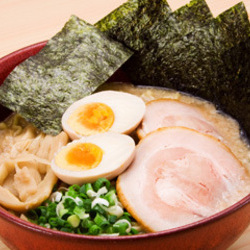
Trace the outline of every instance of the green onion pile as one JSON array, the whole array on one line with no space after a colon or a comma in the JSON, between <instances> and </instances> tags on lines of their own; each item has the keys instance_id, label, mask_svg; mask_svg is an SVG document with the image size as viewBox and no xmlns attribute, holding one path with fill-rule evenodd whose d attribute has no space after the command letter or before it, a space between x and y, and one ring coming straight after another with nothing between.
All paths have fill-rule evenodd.
<instances>
[{"instance_id":1,"label":"green onion pile","mask_svg":"<svg viewBox=\"0 0 250 250\"><path fill-rule=\"evenodd\" d=\"M59 188L58 191L53 192L49 200L46 200L42 205L35 209L31 210L26 213L28 220L41 226L61 231L80 234L93 235L108 235L112 236L125 235L133 235L141 232L141 228L134 220L130 214L123 209L122 205L119 201L116 194L115 186L111 184L106 178L101 178L92 184L88 183L81 186L77 185L73 185L67 188Z\"/></svg>"}]
</instances>

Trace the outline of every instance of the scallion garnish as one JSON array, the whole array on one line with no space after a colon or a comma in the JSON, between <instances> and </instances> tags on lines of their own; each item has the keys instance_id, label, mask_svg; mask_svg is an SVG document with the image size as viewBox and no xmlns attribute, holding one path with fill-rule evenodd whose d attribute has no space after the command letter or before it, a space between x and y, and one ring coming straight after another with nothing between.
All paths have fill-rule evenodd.
<instances>
[{"instance_id":1,"label":"scallion garnish","mask_svg":"<svg viewBox=\"0 0 250 250\"><path fill-rule=\"evenodd\" d=\"M110 181L104 178L100 178L94 184L88 183L81 186L77 185L73 185L65 189L59 189L52 194L49 200L45 201L41 206L33 210L27 211L26 216L30 221L47 228L50 228L66 232L91 235L108 235L112 236L121 235L131 235L140 233L141 231L137 228L130 225L136 223L130 214L125 211L118 199L114 185L111 184Z\"/></svg>"}]
</instances>

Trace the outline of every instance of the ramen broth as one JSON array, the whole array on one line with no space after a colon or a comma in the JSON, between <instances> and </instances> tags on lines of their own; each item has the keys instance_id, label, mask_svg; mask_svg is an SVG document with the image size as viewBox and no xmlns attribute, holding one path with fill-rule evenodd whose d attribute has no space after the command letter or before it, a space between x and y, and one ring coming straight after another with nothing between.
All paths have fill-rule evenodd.
<instances>
[{"instance_id":1,"label":"ramen broth","mask_svg":"<svg viewBox=\"0 0 250 250\"><path fill-rule=\"evenodd\" d=\"M217 110L213 104L200 98L194 97L190 95L173 90L155 87L135 86L131 84L127 83L106 83L100 87L97 91L108 90L112 90L126 92L141 97L145 103L153 100L162 99L166 98L182 102L182 103L191 104L197 108L203 115L216 129L216 130L221 137L221 141L230 148L234 155L240 160L244 167L246 171L246 178L243 183L244 184L239 191L239 197L235 197L235 202L241 199L249 193L250 187L250 178L249 174L250 170L250 148L247 142L247 139L243 137L239 126L238 122L233 119L229 116ZM135 130L131 135L135 140L137 142L139 142L139 138L138 138ZM2 202L1 205L5 205ZM0 132L1 135L1 129Z\"/></svg>"}]
</instances>

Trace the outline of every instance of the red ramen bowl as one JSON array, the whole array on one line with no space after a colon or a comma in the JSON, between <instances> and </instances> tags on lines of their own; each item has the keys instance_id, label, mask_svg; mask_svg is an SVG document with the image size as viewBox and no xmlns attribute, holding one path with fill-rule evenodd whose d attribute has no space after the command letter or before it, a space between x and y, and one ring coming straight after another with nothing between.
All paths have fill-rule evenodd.
<instances>
[{"instance_id":1,"label":"red ramen bowl","mask_svg":"<svg viewBox=\"0 0 250 250\"><path fill-rule=\"evenodd\" d=\"M11 249L75 249L89 249L93 250L108 249L116 250L129 249L200 249L225 249L238 239L250 223L250 194L233 205L219 213L197 222L177 228L154 233L149 233L131 236L93 236L79 235L57 231L41 227L23 220L17 217L11 213L0 207L0 236L2 241ZM12 70L17 65L29 57L39 52L45 46L46 42L42 42L17 51L0 59L0 86ZM0 105L0 120L2 120L11 113ZM120 74L115 74L111 80L127 81L126 77Z\"/></svg>"}]
</instances>

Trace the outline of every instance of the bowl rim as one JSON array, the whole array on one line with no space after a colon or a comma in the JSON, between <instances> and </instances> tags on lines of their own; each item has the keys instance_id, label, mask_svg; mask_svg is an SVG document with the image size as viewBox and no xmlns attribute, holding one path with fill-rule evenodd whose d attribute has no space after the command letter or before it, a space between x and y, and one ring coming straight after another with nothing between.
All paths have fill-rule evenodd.
<instances>
[{"instance_id":1,"label":"bowl rim","mask_svg":"<svg viewBox=\"0 0 250 250\"><path fill-rule=\"evenodd\" d=\"M231 214L239 209L244 206L250 203L250 193L237 202L223 210L219 212L201 220L178 227L171 229L164 230L156 232L149 232L141 234L125 236L93 236L81 234L77 234L59 231L43 227L28 221L26 221L7 211L4 207L0 205L0 217L5 220L17 225L25 229L33 231L44 235L62 237L73 239L82 240L107 241L114 240L122 241L135 240L147 238L153 238L163 236L171 235L176 233L180 233L186 230L191 230L211 223L217 220L219 220ZM47 41L43 41L26 46L0 58L0 66L15 57L31 51L35 49L42 49L46 45Z\"/></svg>"},{"instance_id":2,"label":"bowl rim","mask_svg":"<svg viewBox=\"0 0 250 250\"><path fill-rule=\"evenodd\" d=\"M0 64L4 63L11 58L17 55L24 54L22 53L28 52L36 48L41 48L41 49L45 46L48 41L49 40L45 40L43 41L37 42L23 47L16 50L10 53L5 55L0 58Z\"/></svg>"}]
</instances>

